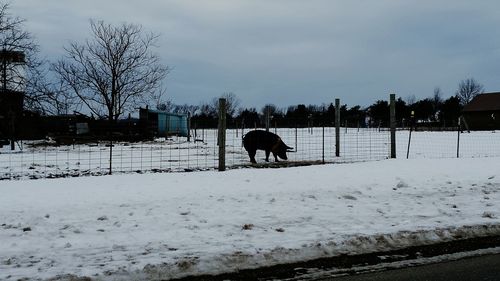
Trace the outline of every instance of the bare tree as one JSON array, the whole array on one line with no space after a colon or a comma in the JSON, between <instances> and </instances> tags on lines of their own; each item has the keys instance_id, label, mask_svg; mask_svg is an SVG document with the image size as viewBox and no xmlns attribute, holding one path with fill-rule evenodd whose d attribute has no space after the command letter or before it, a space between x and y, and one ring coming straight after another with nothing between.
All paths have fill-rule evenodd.
<instances>
[{"instance_id":1,"label":"bare tree","mask_svg":"<svg viewBox=\"0 0 500 281\"><path fill-rule=\"evenodd\" d=\"M433 97L432 99L435 106L436 104L436 106L442 103L443 99L442 98L442 89L441 91L440 87L435 87L433 93Z\"/></svg>"},{"instance_id":2,"label":"bare tree","mask_svg":"<svg viewBox=\"0 0 500 281\"><path fill-rule=\"evenodd\" d=\"M412 95L407 96L406 98L406 102L408 105L412 105L416 103L417 100L415 95L412 94Z\"/></svg>"},{"instance_id":3,"label":"bare tree","mask_svg":"<svg viewBox=\"0 0 500 281\"><path fill-rule=\"evenodd\" d=\"M442 92L440 88L441 87L435 87L434 90L432 100L434 115L434 119L438 119L438 114L441 106L443 102L442 96Z\"/></svg>"},{"instance_id":4,"label":"bare tree","mask_svg":"<svg viewBox=\"0 0 500 281\"><path fill-rule=\"evenodd\" d=\"M225 98L226 100L226 111L229 116L235 116L238 110L239 106L241 102L239 98L232 92L225 92L219 97L213 99L211 105L214 109L215 112L218 112L219 100L219 98Z\"/></svg>"},{"instance_id":5,"label":"bare tree","mask_svg":"<svg viewBox=\"0 0 500 281\"><path fill-rule=\"evenodd\" d=\"M199 105L199 110L198 108L199 114L212 117L216 117L218 113L218 103L216 104L204 102Z\"/></svg>"},{"instance_id":6,"label":"bare tree","mask_svg":"<svg viewBox=\"0 0 500 281\"><path fill-rule=\"evenodd\" d=\"M67 114L80 110L82 103L76 96L71 93L70 87L61 80L48 80L46 77L47 73L42 72L38 72L38 75L34 77L28 82L30 85L30 91L25 102L26 107L44 114L50 114L54 115Z\"/></svg>"},{"instance_id":7,"label":"bare tree","mask_svg":"<svg viewBox=\"0 0 500 281\"><path fill-rule=\"evenodd\" d=\"M157 110L166 111L172 111L172 110L175 106L171 100L166 100L162 102L159 102L156 107Z\"/></svg>"},{"instance_id":8,"label":"bare tree","mask_svg":"<svg viewBox=\"0 0 500 281\"><path fill-rule=\"evenodd\" d=\"M173 110L174 113L181 114L187 114L191 116L192 116L198 111L200 107L196 105L182 104L180 105L174 105Z\"/></svg>"},{"instance_id":9,"label":"bare tree","mask_svg":"<svg viewBox=\"0 0 500 281\"><path fill-rule=\"evenodd\" d=\"M261 112L264 116L269 110L269 115L272 116L278 114L278 115L282 115L283 113L276 105L272 104L267 104L262 107Z\"/></svg>"},{"instance_id":10,"label":"bare tree","mask_svg":"<svg viewBox=\"0 0 500 281\"><path fill-rule=\"evenodd\" d=\"M90 111L102 118L106 118L111 121L116 120L125 113L132 111L141 104L147 104L152 100L159 100L157 95L163 93L161 89L163 80L169 72L169 68L161 64L158 56L151 51L155 46L158 36L152 33L146 33L141 26L125 23L115 27L102 21L90 21L92 36L83 43L74 42L64 49L68 55L56 63L54 69L64 83L68 85L74 93Z\"/></svg>"},{"instance_id":11,"label":"bare tree","mask_svg":"<svg viewBox=\"0 0 500 281\"><path fill-rule=\"evenodd\" d=\"M48 63L38 58L39 48L33 35L24 28L25 20L21 18L14 16L9 13L10 5L4 3L0 3L0 61L1 65L0 70L0 88L4 91L8 90L24 92L24 107L28 109L42 113L48 113L57 114L66 113L77 108L61 84L51 82L47 79L48 73Z\"/></svg>"},{"instance_id":12,"label":"bare tree","mask_svg":"<svg viewBox=\"0 0 500 281\"><path fill-rule=\"evenodd\" d=\"M457 90L456 94L460 101L461 105L465 105L469 103L473 98L479 94L483 93L484 89L483 85L479 83L473 78L469 78L465 80L462 80L459 84L458 90Z\"/></svg>"}]
</instances>

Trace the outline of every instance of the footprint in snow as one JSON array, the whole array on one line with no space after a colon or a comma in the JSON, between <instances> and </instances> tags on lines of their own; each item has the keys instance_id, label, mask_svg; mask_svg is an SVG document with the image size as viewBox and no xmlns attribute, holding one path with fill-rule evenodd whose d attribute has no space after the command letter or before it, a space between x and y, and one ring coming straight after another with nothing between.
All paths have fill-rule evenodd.
<instances>
[{"instance_id":1,"label":"footprint in snow","mask_svg":"<svg viewBox=\"0 0 500 281\"><path fill-rule=\"evenodd\" d=\"M112 250L115 251L126 251L127 248L125 247L127 246L114 244L112 246Z\"/></svg>"},{"instance_id":2,"label":"footprint in snow","mask_svg":"<svg viewBox=\"0 0 500 281\"><path fill-rule=\"evenodd\" d=\"M401 180L397 183L396 188L405 188L410 186L405 182Z\"/></svg>"},{"instance_id":3,"label":"footprint in snow","mask_svg":"<svg viewBox=\"0 0 500 281\"><path fill-rule=\"evenodd\" d=\"M484 218L496 219L497 218L496 215L491 212L485 211L482 215L483 219Z\"/></svg>"}]
</instances>

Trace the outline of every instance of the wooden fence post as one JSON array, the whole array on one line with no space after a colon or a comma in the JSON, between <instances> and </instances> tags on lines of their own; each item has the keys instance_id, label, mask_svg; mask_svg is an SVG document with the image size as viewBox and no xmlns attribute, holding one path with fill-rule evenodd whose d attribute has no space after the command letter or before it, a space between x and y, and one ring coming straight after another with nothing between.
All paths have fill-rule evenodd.
<instances>
[{"instance_id":1,"label":"wooden fence post","mask_svg":"<svg viewBox=\"0 0 500 281\"><path fill-rule=\"evenodd\" d=\"M225 156L226 134L226 99L220 97L219 102L219 113L218 136L219 153L218 158L219 158L218 169L220 171L225 171L226 167L225 166Z\"/></svg>"},{"instance_id":2,"label":"wooden fence post","mask_svg":"<svg viewBox=\"0 0 500 281\"><path fill-rule=\"evenodd\" d=\"M335 99L335 124L336 128L335 132L336 144L335 153L336 157L339 157L340 155L340 99L336 98L338 99Z\"/></svg>"},{"instance_id":3,"label":"wooden fence post","mask_svg":"<svg viewBox=\"0 0 500 281\"><path fill-rule=\"evenodd\" d=\"M322 164L325 164L325 125L323 121L322 130Z\"/></svg>"},{"instance_id":4,"label":"wooden fence post","mask_svg":"<svg viewBox=\"0 0 500 281\"><path fill-rule=\"evenodd\" d=\"M187 118L187 141L190 142L191 140L191 113L188 113Z\"/></svg>"},{"instance_id":5,"label":"wooden fence post","mask_svg":"<svg viewBox=\"0 0 500 281\"><path fill-rule=\"evenodd\" d=\"M271 107L267 106L265 108L265 128L267 132L269 132L270 124L270 108Z\"/></svg>"},{"instance_id":6,"label":"wooden fence post","mask_svg":"<svg viewBox=\"0 0 500 281\"><path fill-rule=\"evenodd\" d=\"M396 121L395 100L395 94L390 94L390 129L391 147L390 158L396 158Z\"/></svg>"}]
</instances>

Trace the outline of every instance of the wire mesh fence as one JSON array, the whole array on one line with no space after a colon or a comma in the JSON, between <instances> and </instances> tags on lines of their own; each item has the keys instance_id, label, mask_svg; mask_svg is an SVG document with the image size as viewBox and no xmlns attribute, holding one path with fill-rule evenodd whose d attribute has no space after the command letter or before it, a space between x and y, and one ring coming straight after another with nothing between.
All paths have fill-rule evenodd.
<instances>
[{"instance_id":1,"label":"wire mesh fence","mask_svg":"<svg viewBox=\"0 0 500 281\"><path fill-rule=\"evenodd\" d=\"M212 128L191 130L191 138L176 136L157 138L153 141L131 142L115 142L105 141L90 143L63 145L58 145L54 142L42 141L19 141L17 149L13 151L6 147L0 149L0 179L47 178L128 173L163 172L176 172L217 169L219 164L218 129ZM380 160L389 158L391 146L390 133L389 129L369 128L355 128L341 127L338 134L339 156L336 155L337 143L336 128L331 126L297 127L270 128L269 131L277 134L286 145L293 148L288 154L288 160L280 162L280 165L289 166L304 164L329 163L347 163ZM452 131L417 131L411 132L407 130L398 130L396 137L397 158L440 158L463 157L483 157L500 156L500 133L493 131L466 132ZM265 162L265 151L257 150L256 158L257 165L250 164L250 158L242 143L244 135L253 130L266 130L262 128L233 128L226 130L225 157L225 165L229 168L254 167L274 165L274 157L269 157L269 163Z\"/></svg>"},{"instance_id":2,"label":"wire mesh fence","mask_svg":"<svg viewBox=\"0 0 500 281\"><path fill-rule=\"evenodd\" d=\"M398 131L398 139L397 144L398 158L408 157L409 158L449 158L496 157L500 157L500 133L495 131L459 131L458 129L454 131L417 131L411 132L407 130L403 131Z\"/></svg>"},{"instance_id":3,"label":"wire mesh fence","mask_svg":"<svg viewBox=\"0 0 500 281\"><path fill-rule=\"evenodd\" d=\"M105 142L89 144L78 144L66 146L59 146L45 142L23 142L23 149L16 151L3 150L0 154L0 179L29 178L47 178L118 173L166 172L185 171L209 169L216 167L217 156L209 143L197 142L188 142L184 137L173 137L168 139L160 138L154 141L129 143L125 142Z\"/></svg>"},{"instance_id":4,"label":"wire mesh fence","mask_svg":"<svg viewBox=\"0 0 500 281\"><path fill-rule=\"evenodd\" d=\"M153 141L133 142L114 142L106 141L82 144L62 145L46 141L18 141L18 149L13 151L5 147L0 150L0 179L39 178L48 178L126 173L161 172L175 172L216 169L218 165L217 129L198 129L190 138L173 136L168 138L158 138ZM388 132L375 129L366 129L342 128L340 132L340 158L335 155L335 127L312 127L310 128L273 128L269 130L279 135L285 144L293 148L293 152L288 152L288 161L282 163L333 163L377 160L388 158L389 136ZM233 168L251 165L249 156L242 144L243 136L251 130L239 128L226 130L226 167ZM258 151L256 156L257 162L264 163L265 151ZM274 162L273 156L269 162Z\"/></svg>"},{"instance_id":5,"label":"wire mesh fence","mask_svg":"<svg viewBox=\"0 0 500 281\"><path fill-rule=\"evenodd\" d=\"M310 162L329 163L342 163L364 161L387 159L389 155L389 147L390 143L388 131L380 131L376 129L370 129L342 128L340 134L340 155L336 157L336 139L334 127L311 127L309 128L271 128L270 132L277 134L287 146L292 147L293 151L287 153L288 159L288 163L295 163L299 162L306 163ZM235 130L227 130L228 137L225 145L231 149L226 149L226 163L228 167L249 164L249 157L242 144L242 136L251 130L240 130L237 135ZM258 149L256 157L257 163L263 163L265 160L265 152ZM268 161L273 162L273 157L270 157ZM259 130L266 130L263 128L256 128Z\"/></svg>"}]
</instances>

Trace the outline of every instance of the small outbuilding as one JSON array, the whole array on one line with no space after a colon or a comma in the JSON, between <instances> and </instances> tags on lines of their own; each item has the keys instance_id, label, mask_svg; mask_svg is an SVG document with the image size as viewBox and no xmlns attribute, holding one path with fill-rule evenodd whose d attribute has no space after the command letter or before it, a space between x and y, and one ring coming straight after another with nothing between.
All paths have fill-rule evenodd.
<instances>
[{"instance_id":1,"label":"small outbuilding","mask_svg":"<svg viewBox=\"0 0 500 281\"><path fill-rule=\"evenodd\" d=\"M146 126L152 132L157 136L164 137L174 135L188 137L189 131L188 120L188 116L184 114L176 114L163 111L156 110L152 110L147 108L141 108L139 112L139 116L140 122Z\"/></svg>"},{"instance_id":2,"label":"small outbuilding","mask_svg":"<svg viewBox=\"0 0 500 281\"><path fill-rule=\"evenodd\" d=\"M465 106L462 113L468 129L473 130L500 130L500 92L494 92L490 93L486 93L477 95L474 99Z\"/></svg>"}]
</instances>

